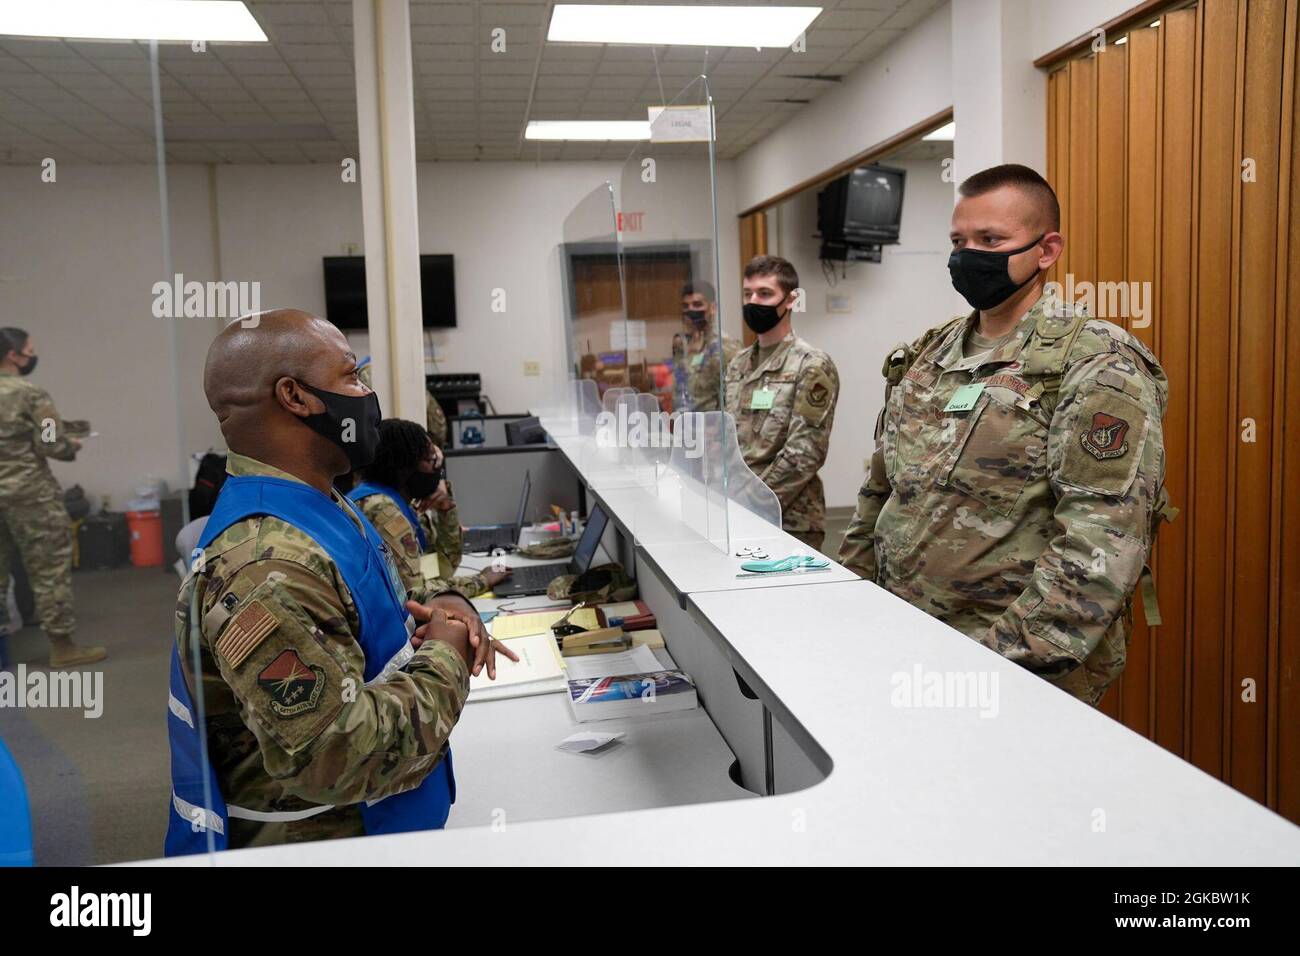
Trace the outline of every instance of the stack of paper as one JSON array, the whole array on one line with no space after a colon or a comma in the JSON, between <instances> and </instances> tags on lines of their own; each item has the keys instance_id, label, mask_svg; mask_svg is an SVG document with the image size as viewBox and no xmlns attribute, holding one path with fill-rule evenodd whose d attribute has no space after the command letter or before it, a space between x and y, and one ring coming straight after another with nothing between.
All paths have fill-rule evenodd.
<instances>
[{"instance_id":1,"label":"stack of paper","mask_svg":"<svg viewBox=\"0 0 1300 956\"><path fill-rule=\"evenodd\" d=\"M650 673L665 669L652 650L644 645L623 652L565 658L568 680L599 678Z\"/></svg>"},{"instance_id":2,"label":"stack of paper","mask_svg":"<svg viewBox=\"0 0 1300 956\"><path fill-rule=\"evenodd\" d=\"M499 653L496 657L496 680L489 679L486 670L470 678L469 703L565 691L567 687L564 659L560 655L555 639L549 632L511 639L507 646L521 659L515 663Z\"/></svg>"}]
</instances>

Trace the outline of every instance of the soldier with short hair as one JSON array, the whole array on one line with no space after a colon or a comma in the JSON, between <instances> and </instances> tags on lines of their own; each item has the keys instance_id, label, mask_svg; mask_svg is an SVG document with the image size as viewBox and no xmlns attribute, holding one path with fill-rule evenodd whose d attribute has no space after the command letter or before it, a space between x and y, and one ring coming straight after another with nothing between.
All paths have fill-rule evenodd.
<instances>
[{"instance_id":1,"label":"soldier with short hair","mask_svg":"<svg viewBox=\"0 0 1300 956\"><path fill-rule=\"evenodd\" d=\"M725 382L725 410L735 418L739 448L748 467L776 494L782 508L782 528L815 550L821 549L824 538L825 495L819 472L826 458L839 390L839 376L832 358L793 333L792 316L799 283L793 264L776 256L757 256L746 265L743 280L744 320L758 338L753 345L738 353L728 366Z\"/></svg>"},{"instance_id":2,"label":"soldier with short hair","mask_svg":"<svg viewBox=\"0 0 1300 956\"><path fill-rule=\"evenodd\" d=\"M374 460L361 471L361 482L349 494L381 536L393 556L407 590L455 591L469 599L484 593L511 574L508 568L486 568L471 575L426 580L421 570L421 555L433 552L453 570L460 563L462 538L456 507L440 474L443 456L421 424L400 419L384 419L379 426L379 440ZM438 519L430 524L426 516L432 507Z\"/></svg>"},{"instance_id":3,"label":"soldier with short hair","mask_svg":"<svg viewBox=\"0 0 1300 956\"><path fill-rule=\"evenodd\" d=\"M75 628L71 573L72 549L70 521L61 489L50 468L49 459L73 461L82 444L70 434L47 392L26 378L37 366L36 346L27 331L13 327L0 329L0 634L8 629L6 596L14 557L20 556L32 590L40 625L51 644L50 667L56 669L87 665L107 658L104 647L77 647L72 638Z\"/></svg>"},{"instance_id":4,"label":"soldier with short hair","mask_svg":"<svg viewBox=\"0 0 1300 956\"><path fill-rule=\"evenodd\" d=\"M1115 324L1094 319L1045 291L1046 273L1063 251L1057 196L1041 175L1022 165L1003 165L979 172L961 184L951 226L950 278L974 311L933 328L911 344L896 347L885 359L886 401L876 425L876 450L838 556L854 571L1094 706L1125 666L1132 598L1149 555L1156 522L1174 515L1162 490L1165 462L1161 424L1167 397L1166 373L1146 346ZM1148 617L1155 613L1154 589L1143 592Z\"/></svg>"},{"instance_id":5,"label":"soldier with short hair","mask_svg":"<svg viewBox=\"0 0 1300 956\"><path fill-rule=\"evenodd\" d=\"M717 321L717 295L711 283L697 279L686 283L681 291L683 335L674 337L675 410L700 412L717 411L720 407L723 375L730 362L741 349L741 343L719 329Z\"/></svg>"}]
</instances>

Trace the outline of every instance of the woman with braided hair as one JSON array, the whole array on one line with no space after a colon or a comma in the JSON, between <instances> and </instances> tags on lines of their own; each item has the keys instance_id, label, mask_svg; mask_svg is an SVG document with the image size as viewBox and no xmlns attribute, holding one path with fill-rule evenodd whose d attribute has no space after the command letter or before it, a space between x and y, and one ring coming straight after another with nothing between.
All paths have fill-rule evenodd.
<instances>
[{"instance_id":1,"label":"woman with braided hair","mask_svg":"<svg viewBox=\"0 0 1300 956\"><path fill-rule=\"evenodd\" d=\"M442 473L442 455L423 425L400 419L384 419L379 426L380 438L374 459L361 473L361 482L349 494L384 540L394 558L407 589L436 588L452 589L469 598L487 591L510 574L508 570L487 569L470 576L453 577L447 580L427 581L419 568L423 553L435 553L453 570L460 561L462 540L458 514ZM431 509L436 517L430 523L421 520L422 513Z\"/></svg>"}]
</instances>

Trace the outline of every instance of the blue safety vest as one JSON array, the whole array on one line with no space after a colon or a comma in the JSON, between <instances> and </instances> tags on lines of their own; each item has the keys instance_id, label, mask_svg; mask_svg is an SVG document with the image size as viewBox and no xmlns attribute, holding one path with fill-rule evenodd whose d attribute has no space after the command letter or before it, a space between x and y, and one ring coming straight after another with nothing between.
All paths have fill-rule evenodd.
<instances>
[{"instance_id":1,"label":"blue safety vest","mask_svg":"<svg viewBox=\"0 0 1300 956\"><path fill-rule=\"evenodd\" d=\"M359 519L365 535L330 497L303 483L267 476L232 476L226 479L198 546L205 549L223 530L248 517L267 515L277 517L301 531L322 547L336 565L354 601L360 622L357 640L365 656L364 680L371 681L410 638L404 593L398 573L376 530L350 505L346 505ZM306 818L331 808L324 807L295 812L267 813L227 805L206 752L193 702L175 645L172 652L168 722L173 794L165 847L168 856L207 852L210 834L214 850L228 846L227 819L231 817L267 822L285 822ZM367 835L443 828L456 796L450 750L417 788L359 807ZM197 621L192 621L191 633L197 633ZM191 602L191 618L198 612Z\"/></svg>"},{"instance_id":2,"label":"blue safety vest","mask_svg":"<svg viewBox=\"0 0 1300 956\"><path fill-rule=\"evenodd\" d=\"M363 499L379 494L385 495L395 502L414 530L419 544L420 551L424 552L428 544L417 514L410 504L399 491L389 486L370 481L361 483L350 492L348 496L351 500L359 504Z\"/></svg>"}]
</instances>

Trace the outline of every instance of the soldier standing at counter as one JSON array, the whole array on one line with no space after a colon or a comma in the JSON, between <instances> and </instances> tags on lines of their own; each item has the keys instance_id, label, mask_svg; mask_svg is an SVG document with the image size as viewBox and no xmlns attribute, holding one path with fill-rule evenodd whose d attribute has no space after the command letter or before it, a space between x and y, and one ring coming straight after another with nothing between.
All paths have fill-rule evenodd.
<instances>
[{"instance_id":1,"label":"soldier standing at counter","mask_svg":"<svg viewBox=\"0 0 1300 956\"><path fill-rule=\"evenodd\" d=\"M886 403L876 426L876 451L839 554L846 566L1090 704L1096 705L1125 664L1133 594L1149 555L1156 521L1174 516L1163 490L1164 456L1161 423L1167 396L1166 376L1152 352L1127 332L1045 292L1046 272L1063 252L1057 199L1049 184L1027 166L1005 165L978 172L963 183L952 217L950 270L953 284L974 310L932 329L909 346L898 346L886 359ZM1154 588L1143 592L1149 619L1155 612Z\"/></svg>"},{"instance_id":2,"label":"soldier standing at counter","mask_svg":"<svg viewBox=\"0 0 1300 956\"><path fill-rule=\"evenodd\" d=\"M681 289L681 302L684 333L681 337L674 336L674 372L676 400L674 410L699 412L716 411L720 408L722 379L726 369L742 347L738 341L722 332L717 326L717 297L712 285L702 280L692 280ZM679 340L682 344L679 349L676 344Z\"/></svg>"},{"instance_id":3,"label":"soldier standing at counter","mask_svg":"<svg viewBox=\"0 0 1300 956\"><path fill-rule=\"evenodd\" d=\"M775 256L759 256L750 261L743 273L744 322L759 336L753 345L740 352L727 367L725 408L735 420L740 450L748 467L776 494L781 504L783 529L817 551L824 541L825 495L819 472L826 458L839 390L838 371L828 355L795 335L791 322L799 276L790 262Z\"/></svg>"},{"instance_id":4,"label":"soldier standing at counter","mask_svg":"<svg viewBox=\"0 0 1300 956\"><path fill-rule=\"evenodd\" d=\"M203 852L210 837L217 849L442 827L456 795L448 739L466 700L470 673L495 673L494 643L471 605L459 594L408 594L374 528L332 487L336 477L369 464L377 444L380 412L376 395L359 381L356 361L340 331L322 319L295 310L262 313L255 327L234 323L219 335L208 352L203 387L229 446L228 476L200 541L194 568L178 594L168 713L173 789L166 846L168 855Z\"/></svg>"},{"instance_id":5,"label":"soldier standing at counter","mask_svg":"<svg viewBox=\"0 0 1300 956\"><path fill-rule=\"evenodd\" d=\"M60 487L49 468L48 459L72 461L82 445L76 438L69 436L49 394L26 378L35 370L38 358L32 338L21 328L0 328L0 631L4 631L11 564L20 555L33 593L40 624L51 644L50 667L57 669L84 665L105 659L108 653L104 647L77 647L72 638L76 625L73 604L71 573L72 548L70 522Z\"/></svg>"}]
</instances>

